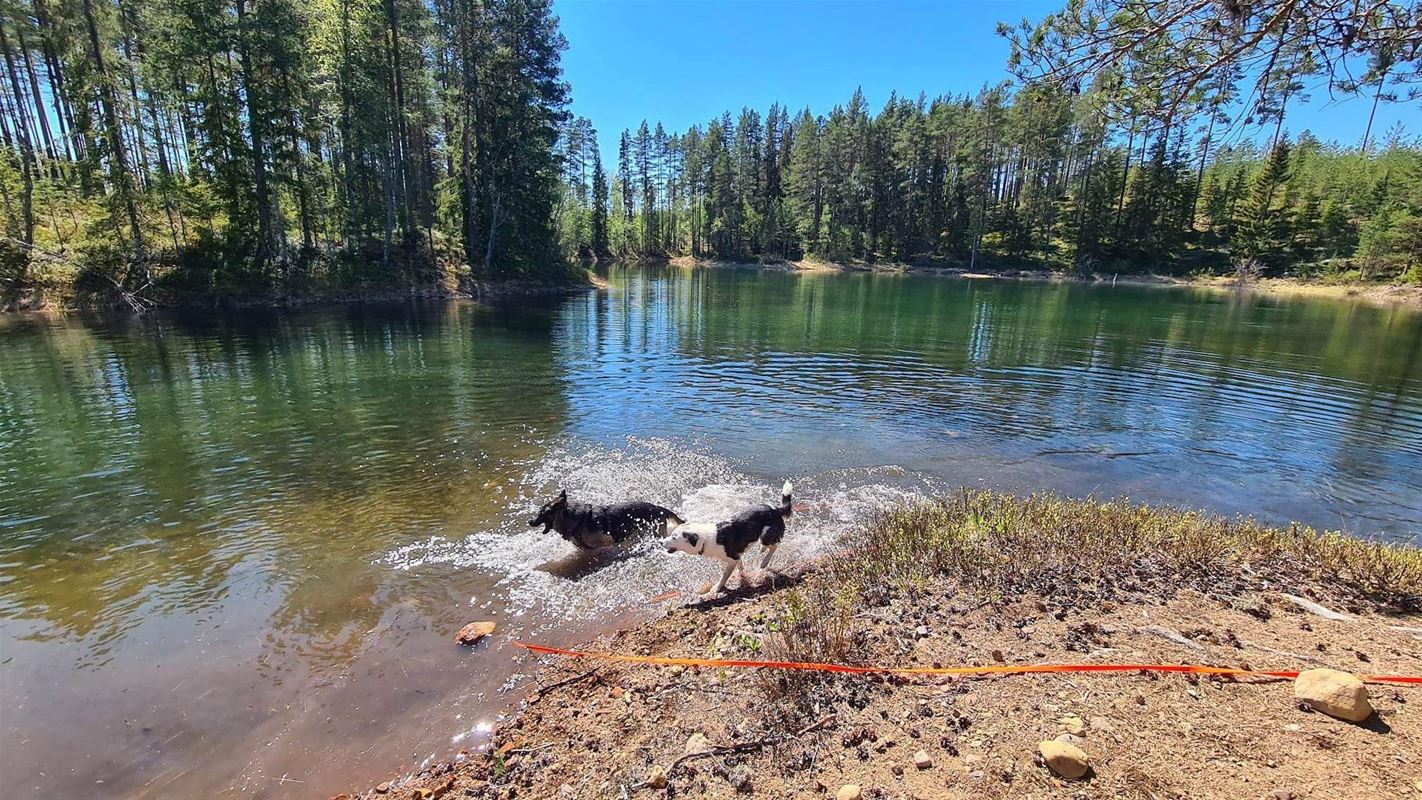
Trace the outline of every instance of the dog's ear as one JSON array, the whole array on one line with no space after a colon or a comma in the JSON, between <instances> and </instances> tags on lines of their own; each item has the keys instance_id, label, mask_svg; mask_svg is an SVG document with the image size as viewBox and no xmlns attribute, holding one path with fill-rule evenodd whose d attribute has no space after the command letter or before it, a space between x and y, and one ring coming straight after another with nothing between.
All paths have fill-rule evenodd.
<instances>
[{"instance_id":1,"label":"dog's ear","mask_svg":"<svg viewBox=\"0 0 1422 800\"><path fill-rule=\"evenodd\" d=\"M699 534L692 532L690 532L685 535L686 540L693 546L697 545L699 540Z\"/></svg>"},{"instance_id":2,"label":"dog's ear","mask_svg":"<svg viewBox=\"0 0 1422 800\"><path fill-rule=\"evenodd\" d=\"M566 490L562 490L558 498L554 501L554 505L558 505L563 504L567 502L567 497Z\"/></svg>"}]
</instances>

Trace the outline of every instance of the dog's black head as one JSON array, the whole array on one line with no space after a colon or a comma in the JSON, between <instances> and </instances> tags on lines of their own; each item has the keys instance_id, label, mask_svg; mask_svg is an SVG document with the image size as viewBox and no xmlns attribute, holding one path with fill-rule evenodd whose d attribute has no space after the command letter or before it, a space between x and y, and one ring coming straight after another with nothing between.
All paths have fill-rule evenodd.
<instances>
[{"instance_id":1,"label":"dog's black head","mask_svg":"<svg viewBox=\"0 0 1422 800\"><path fill-rule=\"evenodd\" d=\"M567 507L567 500L566 491L562 491L558 497L542 506L536 516L528 521L529 527L535 527L542 525L544 534L557 527Z\"/></svg>"}]
</instances>

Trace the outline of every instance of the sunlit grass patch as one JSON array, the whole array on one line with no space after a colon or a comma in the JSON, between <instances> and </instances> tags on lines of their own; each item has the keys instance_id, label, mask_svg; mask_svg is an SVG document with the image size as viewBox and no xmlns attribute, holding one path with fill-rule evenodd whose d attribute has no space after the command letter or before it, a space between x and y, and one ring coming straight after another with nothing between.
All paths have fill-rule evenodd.
<instances>
[{"instance_id":1,"label":"sunlit grass patch","mask_svg":"<svg viewBox=\"0 0 1422 800\"><path fill-rule=\"evenodd\" d=\"M1269 527L1247 518L1227 518L1204 513L1123 501L1075 500L1052 495L1015 496L991 491L965 491L891 510L864 524L847 541L851 548L830 560L826 571L841 583L856 583L861 592L911 591L934 580L945 579L970 592L1005 595L1023 592L1057 593L1089 581L1130 590L1149 589L1156 584L1207 587L1223 592L1266 579L1287 590L1289 583L1315 582L1385 608L1411 610L1422 606L1422 552L1413 546L1379 543L1299 526Z\"/></svg>"}]
</instances>

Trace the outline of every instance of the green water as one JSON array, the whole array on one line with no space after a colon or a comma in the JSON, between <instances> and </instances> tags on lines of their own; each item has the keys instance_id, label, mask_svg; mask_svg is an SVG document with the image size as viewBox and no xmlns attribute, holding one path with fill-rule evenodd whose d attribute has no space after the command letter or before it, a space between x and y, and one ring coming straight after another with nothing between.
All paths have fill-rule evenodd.
<instances>
[{"instance_id":1,"label":"green water","mask_svg":"<svg viewBox=\"0 0 1422 800\"><path fill-rule=\"evenodd\" d=\"M614 269L612 290L494 307L463 303L101 320L0 319L0 679L0 770L19 791L88 792L99 779L113 796L327 796L479 739L518 663L504 644L462 651L448 637L471 617L497 618L502 630L568 642L639 609L641 598L707 577L656 553L588 573L567 562L565 544L527 529L526 511L558 487L585 501L641 497L710 517L770 496L787 475L813 510L797 518L785 545L790 557L816 552L863 515L904 498L963 484L1139 498L1411 540L1422 533L1422 314L1333 301L1280 301L1198 291L957 280L888 275Z\"/></svg>"}]
</instances>

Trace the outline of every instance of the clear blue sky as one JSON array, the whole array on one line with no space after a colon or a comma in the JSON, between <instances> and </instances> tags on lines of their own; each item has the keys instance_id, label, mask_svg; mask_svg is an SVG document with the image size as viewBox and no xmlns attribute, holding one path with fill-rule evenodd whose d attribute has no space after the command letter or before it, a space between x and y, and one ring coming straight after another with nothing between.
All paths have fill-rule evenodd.
<instances>
[{"instance_id":1,"label":"clear blue sky","mask_svg":"<svg viewBox=\"0 0 1422 800\"><path fill-rule=\"evenodd\" d=\"M555 8L570 46L564 56L565 78L573 85L573 112L593 120L608 169L613 169L620 130L660 120L674 133L726 111L751 106L763 112L774 102L824 113L847 100L859 85L876 113L893 90L908 96L971 92L1006 78L1007 43L994 32L998 20L1038 19L1063 5L1066 0L945 0L941 2L876 2L765 0L761 2L694 0L557 0ZM1361 97L1329 104L1326 92L1318 90L1307 105L1293 106L1285 124L1293 134L1307 128L1323 139L1355 144L1361 138L1370 104ZM1422 111L1403 102L1379 108L1374 136L1401 120L1413 135L1422 132Z\"/></svg>"}]
</instances>

